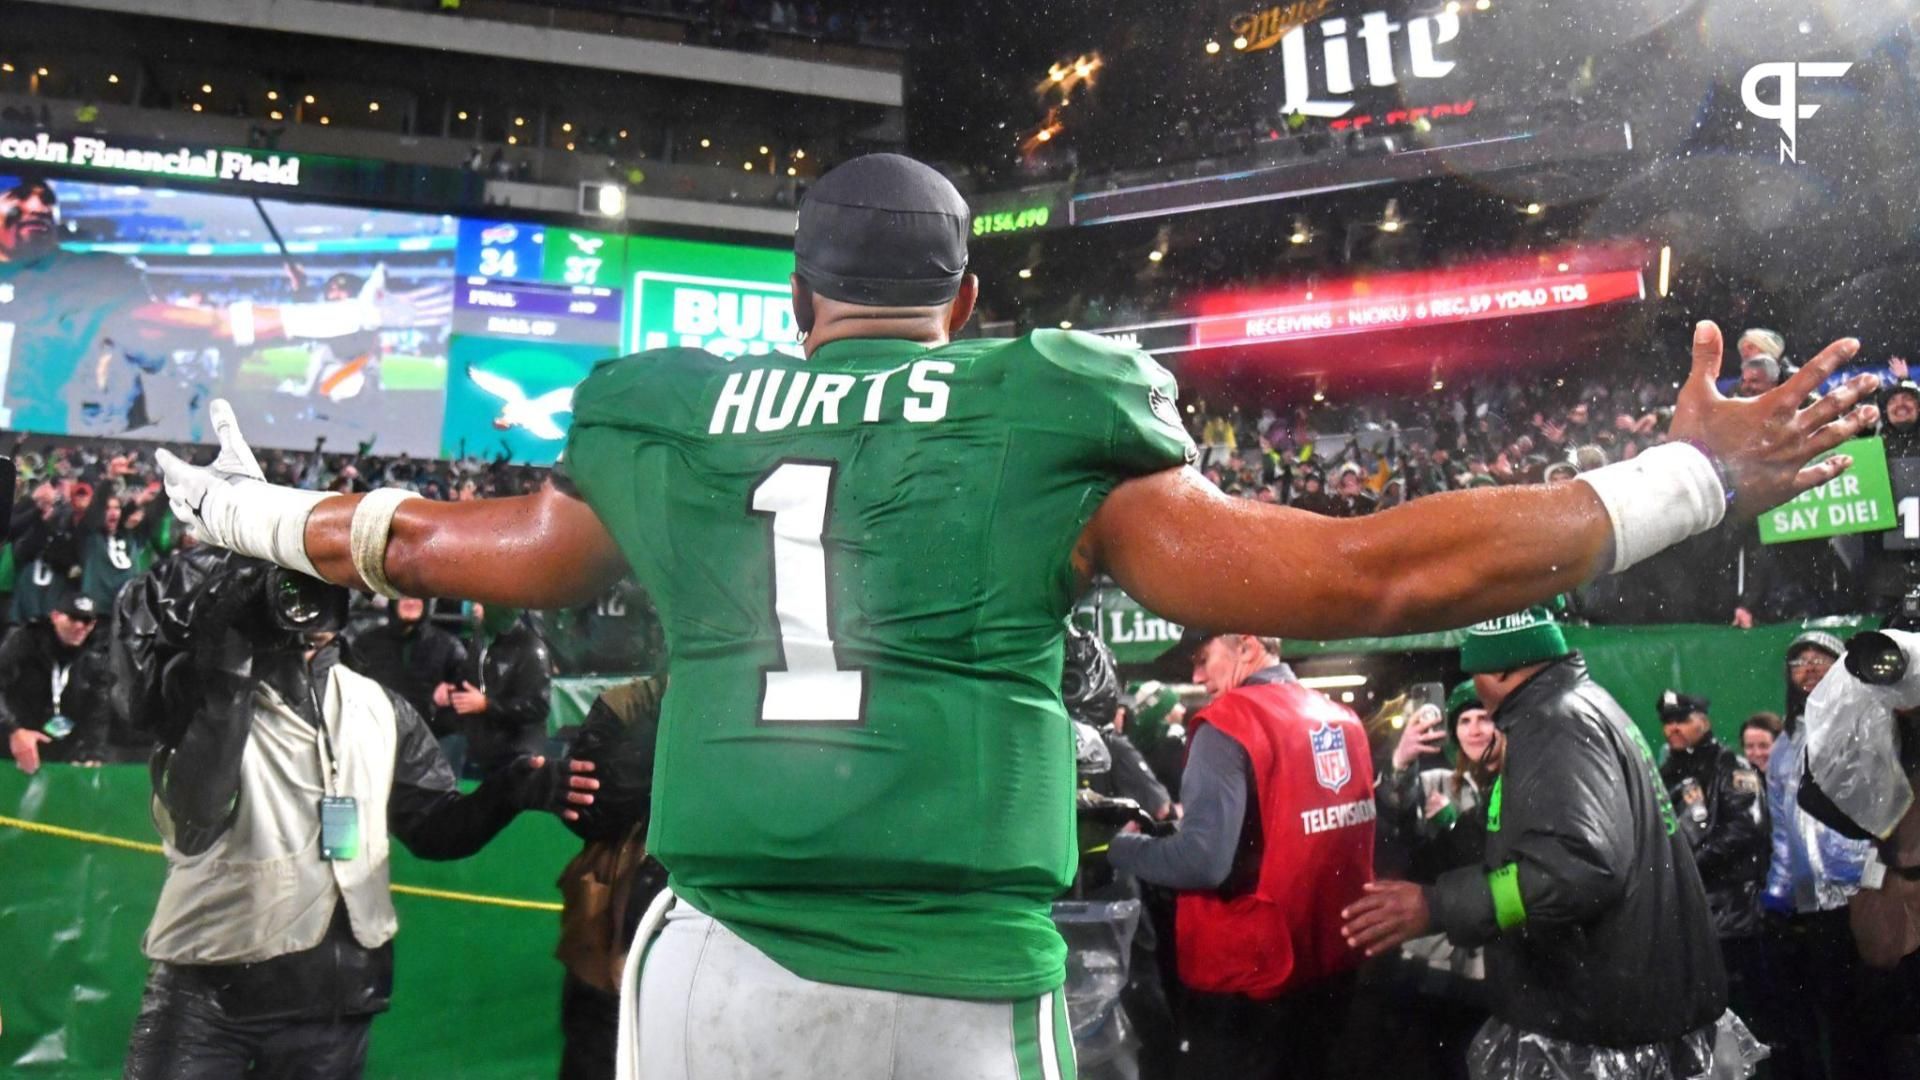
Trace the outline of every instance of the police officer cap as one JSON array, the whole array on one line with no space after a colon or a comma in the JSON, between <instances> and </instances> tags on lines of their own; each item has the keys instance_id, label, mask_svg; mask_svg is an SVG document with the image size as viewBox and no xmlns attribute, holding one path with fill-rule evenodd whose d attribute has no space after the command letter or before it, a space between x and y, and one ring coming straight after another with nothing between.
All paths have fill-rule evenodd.
<instances>
[{"instance_id":1,"label":"police officer cap","mask_svg":"<svg viewBox=\"0 0 1920 1080\"><path fill-rule=\"evenodd\" d=\"M796 274L818 295L865 306L922 307L943 304L955 298L966 270L971 211L954 186L935 169L898 154L872 154L854 159L834 168L813 185L799 206L795 248Z\"/></svg>"},{"instance_id":2,"label":"police officer cap","mask_svg":"<svg viewBox=\"0 0 1920 1080\"><path fill-rule=\"evenodd\" d=\"M1709 700L1704 697L1688 695L1669 689L1662 693L1658 703L1658 714L1663 721L1684 719L1694 712L1707 713L1709 709Z\"/></svg>"}]
</instances>

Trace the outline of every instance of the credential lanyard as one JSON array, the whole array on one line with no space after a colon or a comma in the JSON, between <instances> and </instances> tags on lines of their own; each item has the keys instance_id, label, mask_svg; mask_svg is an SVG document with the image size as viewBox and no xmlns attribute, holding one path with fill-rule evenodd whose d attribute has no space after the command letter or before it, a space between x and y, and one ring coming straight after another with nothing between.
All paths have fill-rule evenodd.
<instances>
[{"instance_id":1,"label":"credential lanyard","mask_svg":"<svg viewBox=\"0 0 1920 1080\"><path fill-rule=\"evenodd\" d=\"M61 664L55 663L52 668L51 681L51 703L54 713L58 714L62 712L61 705L65 689L70 679L72 664Z\"/></svg>"}]
</instances>

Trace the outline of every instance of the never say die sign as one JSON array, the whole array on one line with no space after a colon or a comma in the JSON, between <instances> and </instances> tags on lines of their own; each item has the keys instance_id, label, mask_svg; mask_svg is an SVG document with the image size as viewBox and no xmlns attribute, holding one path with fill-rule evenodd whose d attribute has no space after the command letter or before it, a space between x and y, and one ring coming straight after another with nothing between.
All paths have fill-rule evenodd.
<instances>
[{"instance_id":1,"label":"never say die sign","mask_svg":"<svg viewBox=\"0 0 1920 1080\"><path fill-rule=\"evenodd\" d=\"M1841 454L1852 456L1855 464L1842 475L1762 514L1759 519L1761 542L1771 544L1829 537L1844 534L1881 531L1893 527L1896 519L1884 447L1878 438L1862 438L1846 442L1826 456Z\"/></svg>"}]
</instances>

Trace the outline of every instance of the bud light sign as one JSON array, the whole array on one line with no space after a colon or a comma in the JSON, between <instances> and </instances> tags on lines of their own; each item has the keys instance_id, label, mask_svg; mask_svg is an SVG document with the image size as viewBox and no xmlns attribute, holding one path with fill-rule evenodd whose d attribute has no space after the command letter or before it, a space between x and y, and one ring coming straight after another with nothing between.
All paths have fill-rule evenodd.
<instances>
[{"instance_id":1,"label":"bud light sign","mask_svg":"<svg viewBox=\"0 0 1920 1080\"><path fill-rule=\"evenodd\" d=\"M667 347L700 348L726 358L775 352L801 356L799 332L793 314L788 276L792 269L791 253L695 242L647 238L631 240L627 254L632 275L625 351L632 352Z\"/></svg>"}]
</instances>

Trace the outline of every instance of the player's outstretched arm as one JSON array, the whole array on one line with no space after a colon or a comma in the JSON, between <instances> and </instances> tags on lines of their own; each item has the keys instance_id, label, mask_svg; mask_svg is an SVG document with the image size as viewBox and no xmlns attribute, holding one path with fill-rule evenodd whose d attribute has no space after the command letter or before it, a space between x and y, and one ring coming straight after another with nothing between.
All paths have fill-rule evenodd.
<instances>
[{"instance_id":1,"label":"player's outstretched arm","mask_svg":"<svg viewBox=\"0 0 1920 1080\"><path fill-rule=\"evenodd\" d=\"M1714 526L1728 513L1726 484L1733 486L1732 514L1749 517L1830 479L1852 463L1841 455L1811 467L1804 463L1870 427L1877 411L1857 403L1877 385L1872 375L1850 381L1803 410L1798 405L1859 348L1851 339L1834 343L1779 388L1754 399L1728 400L1715 390L1723 344L1717 326L1702 322L1695 335L1692 373L1677 402L1671 430L1676 442L1564 484L1436 494L1366 518L1337 519L1227 497L1190 470L1173 470L1124 483L1107 498L1081 538L1075 560L1084 572L1103 568L1148 608L1179 623L1312 640L1450 629L1511 612L1576 587L1602 572L1622 569L1673 543Z\"/></svg>"},{"instance_id":2,"label":"player's outstretched arm","mask_svg":"<svg viewBox=\"0 0 1920 1080\"><path fill-rule=\"evenodd\" d=\"M627 572L626 562L599 519L583 500L548 486L531 495L457 502L408 499L395 512L385 551L385 573L394 590L412 596L450 596L521 608L550 609L588 602ZM364 496L344 496L315 505L305 524L305 549L320 577L356 588L368 588L350 554L353 516Z\"/></svg>"},{"instance_id":3,"label":"player's outstretched arm","mask_svg":"<svg viewBox=\"0 0 1920 1080\"><path fill-rule=\"evenodd\" d=\"M584 501L548 486L534 495L456 503L434 503L397 489L384 489L362 496L338 496L267 483L227 401L215 400L209 414L221 450L212 463L195 467L163 449L156 452L174 514L205 542L350 587L417 596L451 596L516 607L553 608L586 602L627 572L624 560L606 529Z\"/></svg>"}]
</instances>

